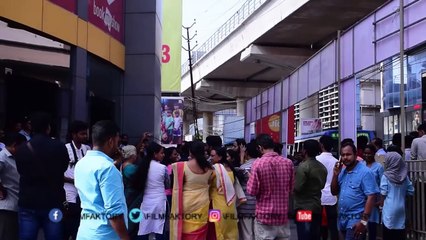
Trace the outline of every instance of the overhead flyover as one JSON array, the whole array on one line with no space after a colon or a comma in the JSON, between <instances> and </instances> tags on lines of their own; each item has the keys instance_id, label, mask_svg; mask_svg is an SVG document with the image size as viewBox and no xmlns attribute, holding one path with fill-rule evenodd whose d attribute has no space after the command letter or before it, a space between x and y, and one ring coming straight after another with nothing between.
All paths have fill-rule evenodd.
<instances>
[{"instance_id":1,"label":"overhead flyover","mask_svg":"<svg viewBox=\"0 0 426 240\"><path fill-rule=\"evenodd\" d=\"M337 31L346 29L386 2L385 0L248 0L238 12L227 22L204 44L194 52L193 71L196 99L198 106L198 111L215 111L236 106L237 100L245 99L256 95L263 89L286 77L295 69L332 39L336 37ZM190 97L191 93L190 75L188 71L188 66L183 65L181 91L183 96ZM252 13L247 17L250 8Z\"/></svg>"}]
</instances>

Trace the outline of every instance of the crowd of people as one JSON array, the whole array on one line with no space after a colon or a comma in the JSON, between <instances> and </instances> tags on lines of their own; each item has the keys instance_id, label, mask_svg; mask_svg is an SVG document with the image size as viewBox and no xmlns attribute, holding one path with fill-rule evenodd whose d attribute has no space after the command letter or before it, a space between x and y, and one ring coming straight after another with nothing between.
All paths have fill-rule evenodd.
<instances>
[{"instance_id":1,"label":"crowd of people","mask_svg":"<svg viewBox=\"0 0 426 240\"><path fill-rule=\"evenodd\" d=\"M206 144L200 141L184 142L176 147L165 148L156 142L150 133L145 133L136 146L130 145L126 134L120 135L118 126L110 121L99 121L90 128L87 123L75 121L70 124L68 143L64 144L50 137L50 120L47 114L39 113L31 117L24 133L20 131L8 131L1 137L0 168L0 239L17 239L30 240L37 239L39 229L43 229L45 239L150 239L150 235L155 235L155 240L216 239L290 239L290 219L294 218L297 228L297 235L299 240L320 239L339 239L339 235L345 239L377 239L378 223L383 222L382 239L405 239L405 197L414 194L414 188L408 177L408 172L402 149L396 136L390 147L385 152L382 139L376 138L369 143L362 139L357 139L358 149L352 139L344 139L339 150L340 160L332 155L333 139L324 135L318 140L308 140L304 142L302 151L292 161L282 156L282 145L277 143L267 134L260 134L248 144L242 139L237 139L232 146L223 146L219 136L207 136ZM426 159L426 123L418 127L418 138L413 139L409 153L411 159ZM134 219L134 208L143 216L141 221L128 221ZM63 216L62 221L55 221L57 212L51 210L60 209Z\"/></svg>"}]
</instances>

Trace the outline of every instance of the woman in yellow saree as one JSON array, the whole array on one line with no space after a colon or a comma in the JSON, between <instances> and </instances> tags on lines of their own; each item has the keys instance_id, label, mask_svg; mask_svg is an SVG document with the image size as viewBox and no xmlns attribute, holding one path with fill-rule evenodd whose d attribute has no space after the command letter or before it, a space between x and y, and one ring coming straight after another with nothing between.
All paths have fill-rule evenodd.
<instances>
[{"instance_id":1,"label":"woman in yellow saree","mask_svg":"<svg viewBox=\"0 0 426 240\"><path fill-rule=\"evenodd\" d=\"M186 162L180 162L172 164L174 181L173 188L172 203L170 219L170 240L207 240L207 230L209 203L209 183L211 179L213 171L211 166L205 157L204 144L200 142L194 142L190 148L190 155L191 159Z\"/></svg>"},{"instance_id":2,"label":"woman in yellow saree","mask_svg":"<svg viewBox=\"0 0 426 240\"><path fill-rule=\"evenodd\" d=\"M239 196L237 197L234 185L235 181L235 177L230 165L226 160L227 154L225 147L216 150L212 150L210 155L211 155L212 162L215 170L213 174L213 178L210 189L210 195L212 203L212 209L216 210L220 210L221 216L220 220L214 222L214 219L210 219L214 224L209 224L208 240L223 240L238 239L238 217L236 209L236 201ZM238 200L242 201L246 200L244 195L243 198ZM212 229L214 225L214 232Z\"/></svg>"}]
</instances>

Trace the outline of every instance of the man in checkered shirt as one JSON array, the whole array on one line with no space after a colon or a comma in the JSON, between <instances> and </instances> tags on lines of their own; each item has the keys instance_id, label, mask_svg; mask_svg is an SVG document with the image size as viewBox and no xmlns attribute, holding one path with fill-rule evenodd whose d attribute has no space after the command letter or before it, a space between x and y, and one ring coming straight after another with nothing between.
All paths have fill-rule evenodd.
<instances>
[{"instance_id":1,"label":"man in checkered shirt","mask_svg":"<svg viewBox=\"0 0 426 240\"><path fill-rule=\"evenodd\" d=\"M290 239L290 229L288 219L289 194L293 191L294 183L294 171L293 164L290 160L283 157L274 152L274 143L270 135L264 134L260 134L256 140L262 154L262 157L253 163L249 180L247 184L247 193L256 197L256 219L254 229L256 240L265 239Z\"/></svg>"}]
</instances>

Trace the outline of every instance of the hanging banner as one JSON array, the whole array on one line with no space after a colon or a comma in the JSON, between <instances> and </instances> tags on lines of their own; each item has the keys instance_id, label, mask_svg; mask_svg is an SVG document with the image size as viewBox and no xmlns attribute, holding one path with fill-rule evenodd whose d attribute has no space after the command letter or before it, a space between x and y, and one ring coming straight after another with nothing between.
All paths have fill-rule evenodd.
<instances>
[{"instance_id":1,"label":"hanging banner","mask_svg":"<svg viewBox=\"0 0 426 240\"><path fill-rule=\"evenodd\" d=\"M91 23L111 36L122 43L124 43L124 33L123 8L123 0L88 0L88 18L90 23Z\"/></svg>"},{"instance_id":2,"label":"hanging banner","mask_svg":"<svg viewBox=\"0 0 426 240\"><path fill-rule=\"evenodd\" d=\"M162 97L161 100L162 109L161 122L161 144L181 144L183 140L183 124L184 110L183 112L184 104L184 97Z\"/></svg>"},{"instance_id":3,"label":"hanging banner","mask_svg":"<svg viewBox=\"0 0 426 240\"><path fill-rule=\"evenodd\" d=\"M322 130L321 119L317 118L312 118L314 119L301 119L300 123L301 135L316 133L321 132Z\"/></svg>"},{"instance_id":4,"label":"hanging banner","mask_svg":"<svg viewBox=\"0 0 426 240\"><path fill-rule=\"evenodd\" d=\"M163 26L162 53L161 86L162 92L180 92L181 78L181 67L182 27L182 0L163 0Z\"/></svg>"},{"instance_id":5,"label":"hanging banner","mask_svg":"<svg viewBox=\"0 0 426 240\"><path fill-rule=\"evenodd\" d=\"M263 134L267 134L271 136L275 143L276 142L280 142L280 123L281 119L280 115L276 114L275 114L263 118L257 121L256 122L255 126L256 130L256 135Z\"/></svg>"}]
</instances>

